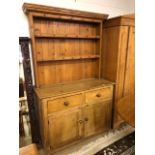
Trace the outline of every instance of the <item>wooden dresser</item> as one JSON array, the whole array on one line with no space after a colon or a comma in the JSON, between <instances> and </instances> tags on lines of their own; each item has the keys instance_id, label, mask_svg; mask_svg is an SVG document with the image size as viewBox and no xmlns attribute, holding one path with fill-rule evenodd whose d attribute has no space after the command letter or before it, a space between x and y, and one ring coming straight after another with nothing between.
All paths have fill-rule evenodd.
<instances>
[{"instance_id":1,"label":"wooden dresser","mask_svg":"<svg viewBox=\"0 0 155 155\"><path fill-rule=\"evenodd\" d=\"M122 16L113 18L105 21L104 26L103 32L104 36L103 45L103 52L104 50L102 57L103 58L102 65L102 77L114 82L115 82L114 97L114 107L113 124L113 128L118 127L123 120L121 119L117 113L116 105L117 105L118 100L125 96L132 94L134 94L135 88L135 68L134 70L135 61L134 63L135 57L134 42L135 32L135 20L134 15L125 15L127 16Z\"/></svg>"},{"instance_id":2,"label":"wooden dresser","mask_svg":"<svg viewBox=\"0 0 155 155\"><path fill-rule=\"evenodd\" d=\"M45 151L48 155L82 139L105 131L111 128L111 124L113 93L113 83L101 78L101 68L102 42L103 44L102 38L103 22L107 17L107 15L59 8L25 3L23 6L23 11L27 14L29 22L30 33L32 41L32 51L35 81L35 89L39 119L41 136L42 141Z\"/></svg>"}]
</instances>

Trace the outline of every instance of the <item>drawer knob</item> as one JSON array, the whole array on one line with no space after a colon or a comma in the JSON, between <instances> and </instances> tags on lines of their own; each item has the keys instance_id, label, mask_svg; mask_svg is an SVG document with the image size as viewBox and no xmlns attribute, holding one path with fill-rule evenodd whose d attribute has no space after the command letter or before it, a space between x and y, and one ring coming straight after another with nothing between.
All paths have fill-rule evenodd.
<instances>
[{"instance_id":1,"label":"drawer knob","mask_svg":"<svg viewBox=\"0 0 155 155\"><path fill-rule=\"evenodd\" d=\"M101 97L101 94L99 92L97 95L96 93L96 97Z\"/></svg>"},{"instance_id":2,"label":"drawer knob","mask_svg":"<svg viewBox=\"0 0 155 155\"><path fill-rule=\"evenodd\" d=\"M64 103L65 106L68 106L69 104L68 100L67 102L66 100Z\"/></svg>"},{"instance_id":3,"label":"drawer knob","mask_svg":"<svg viewBox=\"0 0 155 155\"><path fill-rule=\"evenodd\" d=\"M88 120L88 118L83 119L87 122Z\"/></svg>"}]
</instances>

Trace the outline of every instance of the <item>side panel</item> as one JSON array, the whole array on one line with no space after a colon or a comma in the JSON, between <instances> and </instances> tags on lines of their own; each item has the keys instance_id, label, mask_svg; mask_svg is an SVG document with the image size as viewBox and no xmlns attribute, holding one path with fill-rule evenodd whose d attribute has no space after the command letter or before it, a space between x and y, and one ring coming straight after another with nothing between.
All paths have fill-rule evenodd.
<instances>
[{"instance_id":1,"label":"side panel","mask_svg":"<svg viewBox=\"0 0 155 155\"><path fill-rule=\"evenodd\" d=\"M135 37L134 33L135 29L134 27L130 27L129 36L128 50L127 54L126 67L125 75L124 88L124 96L130 94L130 93L134 93L135 89Z\"/></svg>"}]
</instances>

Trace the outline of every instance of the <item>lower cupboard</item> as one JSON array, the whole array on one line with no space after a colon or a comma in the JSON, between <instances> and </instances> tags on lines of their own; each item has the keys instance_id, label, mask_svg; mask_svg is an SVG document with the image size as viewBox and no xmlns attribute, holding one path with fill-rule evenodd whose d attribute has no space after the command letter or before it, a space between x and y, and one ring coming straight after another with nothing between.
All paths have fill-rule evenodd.
<instances>
[{"instance_id":1,"label":"lower cupboard","mask_svg":"<svg viewBox=\"0 0 155 155\"><path fill-rule=\"evenodd\" d=\"M50 155L54 152L56 152L63 148L64 148L85 138L107 131L111 128L112 118L112 112L113 90L113 84L106 84L99 87L90 89L71 93L64 94L60 94L57 96L40 99L38 95L39 118L40 122L40 128L42 141L46 155ZM47 94L47 89L46 90L46 96ZM39 92L36 94L39 95ZM72 87L67 87L70 88Z\"/></svg>"},{"instance_id":2,"label":"lower cupboard","mask_svg":"<svg viewBox=\"0 0 155 155\"><path fill-rule=\"evenodd\" d=\"M91 136L95 134L100 133L110 128L111 124L111 101L109 100L110 101L105 101L98 103L91 104L86 105L82 108L73 108L69 110L67 110L63 112L59 112L48 117L48 121L49 139L50 149L53 150L80 139L84 137L86 137Z\"/></svg>"}]
</instances>

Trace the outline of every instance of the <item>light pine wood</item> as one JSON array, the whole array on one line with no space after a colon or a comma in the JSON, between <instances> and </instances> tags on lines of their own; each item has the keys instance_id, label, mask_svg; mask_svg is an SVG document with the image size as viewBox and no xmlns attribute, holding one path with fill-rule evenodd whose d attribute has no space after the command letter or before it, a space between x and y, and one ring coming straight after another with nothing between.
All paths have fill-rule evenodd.
<instances>
[{"instance_id":1,"label":"light pine wood","mask_svg":"<svg viewBox=\"0 0 155 155\"><path fill-rule=\"evenodd\" d=\"M130 14L122 16L114 17L108 20L108 22L106 22L105 27L107 27L120 26L120 25L123 26L135 26L135 15L133 14Z\"/></svg>"},{"instance_id":2,"label":"light pine wood","mask_svg":"<svg viewBox=\"0 0 155 155\"><path fill-rule=\"evenodd\" d=\"M124 70L125 65L125 59L126 53L123 51L126 51L127 45L127 41L128 37L127 32L128 34L128 27L123 27L119 26L121 27L113 27L105 28L104 31L104 37L105 35L104 44L103 62L103 69L102 76L105 78L115 82L118 80L120 81L123 79L121 79L123 74L120 75L118 72L118 69L120 66L121 68L119 71L121 74ZM117 36L117 40L116 38Z\"/></svg>"},{"instance_id":3,"label":"light pine wood","mask_svg":"<svg viewBox=\"0 0 155 155\"><path fill-rule=\"evenodd\" d=\"M33 58L35 81L36 87L48 86L52 84L72 81L90 78L101 78L101 63L102 41L102 25L103 21L107 18L107 15L101 14L92 13L80 11L74 11L70 10L38 5L31 4L25 3L23 6L23 10L27 13L29 21L30 33L32 40L32 46Z\"/></svg>"},{"instance_id":4,"label":"light pine wood","mask_svg":"<svg viewBox=\"0 0 155 155\"><path fill-rule=\"evenodd\" d=\"M70 82L59 84L52 85L48 87L36 88L35 91L37 95L40 99L44 99L52 97L53 99L54 97L56 98L60 95L64 95L68 94L77 93L81 91L87 91L94 88L95 89L100 89L102 87L108 87L112 85L110 84L115 84L104 79L84 79L86 80L82 80L71 82Z\"/></svg>"},{"instance_id":5,"label":"light pine wood","mask_svg":"<svg viewBox=\"0 0 155 155\"><path fill-rule=\"evenodd\" d=\"M71 38L88 38L89 40L89 35L91 39L91 36L98 36L99 39L99 31L98 29L100 25L99 23L79 23L71 21L64 21L59 19L59 20L42 19L35 17L34 20L34 33L35 37L50 38L60 37Z\"/></svg>"},{"instance_id":6,"label":"light pine wood","mask_svg":"<svg viewBox=\"0 0 155 155\"><path fill-rule=\"evenodd\" d=\"M74 59L74 57L85 58L85 57L88 58L92 56L97 55L99 56L98 49L97 47L98 41L94 40L82 40L58 39L50 39L44 38L46 39L38 39L36 40L37 54L37 62L39 61L43 63L44 61L61 60L65 60L70 58L70 60Z\"/></svg>"},{"instance_id":7,"label":"light pine wood","mask_svg":"<svg viewBox=\"0 0 155 155\"><path fill-rule=\"evenodd\" d=\"M123 97L119 100L118 101L117 107L117 111L124 120L132 126L134 127L135 125L135 98L134 94L129 94Z\"/></svg>"},{"instance_id":8,"label":"light pine wood","mask_svg":"<svg viewBox=\"0 0 155 155\"><path fill-rule=\"evenodd\" d=\"M126 15L128 16L115 17L117 18L110 19L105 22L103 32L104 32L104 36L103 45L104 50L102 58L102 77L106 79L110 80L116 83L114 93L114 100L113 127L117 127L119 126L121 122L123 122L122 118L117 114L116 107L118 100L124 96L129 94L130 93L134 93L134 41L134 15Z\"/></svg>"},{"instance_id":9,"label":"light pine wood","mask_svg":"<svg viewBox=\"0 0 155 155\"><path fill-rule=\"evenodd\" d=\"M32 51L35 76L35 92L38 109L38 114L41 136L43 146L47 155L51 154L86 137L95 135L111 128L112 105L113 97L113 83L101 78L101 57L103 48L102 44L103 32L103 23L107 16L106 14L101 14L53 7L24 3L23 8L24 12L28 15L30 33L32 40Z\"/></svg>"},{"instance_id":10,"label":"light pine wood","mask_svg":"<svg viewBox=\"0 0 155 155\"><path fill-rule=\"evenodd\" d=\"M26 3L24 3L23 6L23 11L26 13L33 12L37 12L50 13L62 15L64 16L65 15L70 15L80 17L94 18L99 19L106 19L108 16L108 14L104 14L96 13L89 12L76 10L67 9L55 7L41 5Z\"/></svg>"},{"instance_id":11,"label":"light pine wood","mask_svg":"<svg viewBox=\"0 0 155 155\"><path fill-rule=\"evenodd\" d=\"M81 104L82 104L82 95L80 94L77 95L69 96L53 100L49 101L48 102L48 111L49 115L50 113L59 111L68 109L69 108L75 107Z\"/></svg>"},{"instance_id":12,"label":"light pine wood","mask_svg":"<svg viewBox=\"0 0 155 155\"><path fill-rule=\"evenodd\" d=\"M109 101L100 100L102 101L97 101L92 104L87 104L83 109L85 125L84 126L84 136L86 137L99 133L103 132L111 128L111 112L112 100L107 100Z\"/></svg>"},{"instance_id":13,"label":"light pine wood","mask_svg":"<svg viewBox=\"0 0 155 155\"><path fill-rule=\"evenodd\" d=\"M132 93L135 92L135 51L134 53L135 46L135 38L134 40L135 34L135 29L134 27L130 27L129 32L129 36L128 49L127 53L126 68L125 75L124 88L124 92L123 94L124 96Z\"/></svg>"},{"instance_id":14,"label":"light pine wood","mask_svg":"<svg viewBox=\"0 0 155 155\"><path fill-rule=\"evenodd\" d=\"M112 89L114 88L112 87L106 87L108 88L97 89L99 90L90 91L86 93L86 102L87 104L101 101L105 99L112 99L113 93Z\"/></svg>"},{"instance_id":15,"label":"light pine wood","mask_svg":"<svg viewBox=\"0 0 155 155\"><path fill-rule=\"evenodd\" d=\"M45 150L47 154L51 154L51 152L55 152L71 144L83 139L85 137L92 136L98 133L103 132L111 128L111 122L113 91L113 84L105 80L90 79L88 80L83 80L69 83L61 84L55 84L55 85L43 88L36 88L36 94L39 101L40 120L40 124L42 139ZM98 97L99 92L102 96ZM90 117L88 122L87 117Z\"/></svg>"},{"instance_id":16,"label":"light pine wood","mask_svg":"<svg viewBox=\"0 0 155 155\"><path fill-rule=\"evenodd\" d=\"M83 122L82 123L81 112L78 108L76 109L66 110L68 111L64 112L65 113L60 112L56 114L52 114L54 115L48 117L49 121L48 129L49 135L49 139L50 149L53 150L57 148L61 147L67 144L77 140L79 139L81 135L80 134L81 126Z\"/></svg>"},{"instance_id":17,"label":"light pine wood","mask_svg":"<svg viewBox=\"0 0 155 155\"><path fill-rule=\"evenodd\" d=\"M59 20L57 19L61 20L59 19L66 21L76 21L74 22L78 21L90 23L94 22L92 23L100 23L101 19L95 18L91 19L88 15L86 18L83 18L76 16L69 14L71 15L59 15L60 12L58 12L55 14L47 13L37 12L33 12L32 10L32 13L30 9L29 11L33 14L34 17L39 18L37 17L41 18L52 19ZM103 20L108 18L106 17L102 17ZM28 12L27 14L29 14Z\"/></svg>"}]
</instances>

